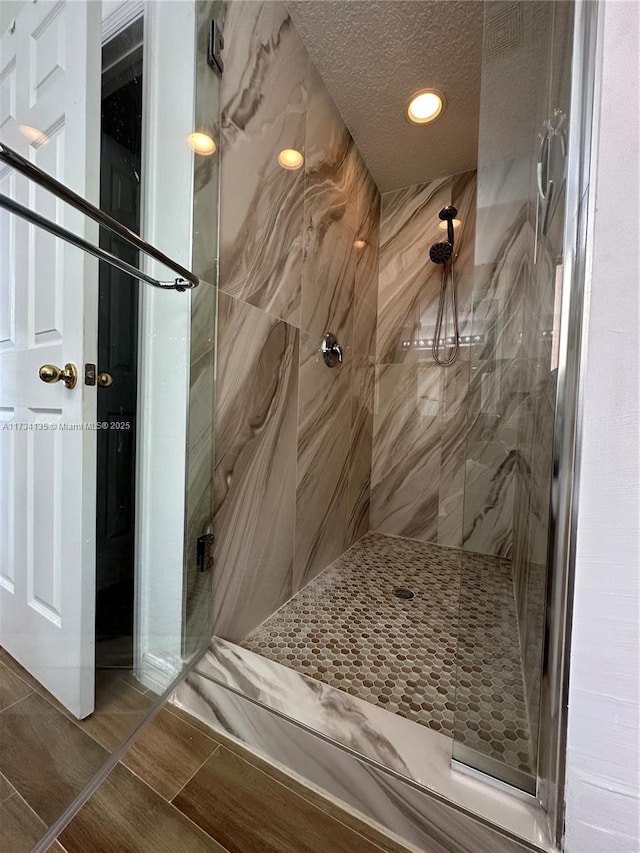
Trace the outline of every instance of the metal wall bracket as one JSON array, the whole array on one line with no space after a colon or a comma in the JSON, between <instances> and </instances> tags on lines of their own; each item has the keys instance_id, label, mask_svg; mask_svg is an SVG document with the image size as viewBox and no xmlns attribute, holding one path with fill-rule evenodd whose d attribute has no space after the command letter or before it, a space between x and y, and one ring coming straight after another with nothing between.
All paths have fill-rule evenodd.
<instances>
[{"instance_id":1,"label":"metal wall bracket","mask_svg":"<svg viewBox=\"0 0 640 853\"><path fill-rule=\"evenodd\" d=\"M210 28L207 59L208 63L218 75L222 75L224 68L224 64L221 53L224 47L224 38L221 30L215 19L211 21Z\"/></svg>"},{"instance_id":2,"label":"metal wall bracket","mask_svg":"<svg viewBox=\"0 0 640 853\"><path fill-rule=\"evenodd\" d=\"M198 537L196 541L196 557L197 571L201 573L209 571L213 568L214 559L212 550L214 541L214 534L209 533Z\"/></svg>"}]
</instances>

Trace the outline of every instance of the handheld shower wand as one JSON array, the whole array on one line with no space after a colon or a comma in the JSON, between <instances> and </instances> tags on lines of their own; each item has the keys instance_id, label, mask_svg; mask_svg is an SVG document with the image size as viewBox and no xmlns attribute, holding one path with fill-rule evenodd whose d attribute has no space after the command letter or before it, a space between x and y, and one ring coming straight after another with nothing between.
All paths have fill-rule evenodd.
<instances>
[{"instance_id":1,"label":"handheld shower wand","mask_svg":"<svg viewBox=\"0 0 640 853\"><path fill-rule=\"evenodd\" d=\"M457 214L457 209L450 204L439 211L439 218L447 223L447 241L439 242L432 245L429 251L430 260L434 263L443 265L440 295L432 348L432 355L438 365L447 366L453 363L457 357L459 349L459 340L457 300L454 271L454 228L453 221ZM454 328L454 340L452 350L447 358L441 359L438 351L444 316L447 291L447 266L449 262L451 310Z\"/></svg>"}]
</instances>

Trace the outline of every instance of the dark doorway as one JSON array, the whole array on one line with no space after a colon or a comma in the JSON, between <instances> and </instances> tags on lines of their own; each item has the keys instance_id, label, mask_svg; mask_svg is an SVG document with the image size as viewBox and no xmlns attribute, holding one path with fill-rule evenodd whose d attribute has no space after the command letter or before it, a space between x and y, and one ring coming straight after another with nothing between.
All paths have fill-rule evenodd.
<instances>
[{"instance_id":1,"label":"dark doorway","mask_svg":"<svg viewBox=\"0 0 640 853\"><path fill-rule=\"evenodd\" d=\"M97 432L97 488L96 667L131 669L133 662L133 629L136 435L139 282L101 262L99 272L98 356L97 421L106 426ZM100 205L102 209L137 234L140 230L140 203L142 79L142 22L141 18L103 47ZM138 252L117 237L103 230L100 236L100 246L137 267L139 261ZM105 383L100 384L101 374L107 374Z\"/></svg>"}]
</instances>

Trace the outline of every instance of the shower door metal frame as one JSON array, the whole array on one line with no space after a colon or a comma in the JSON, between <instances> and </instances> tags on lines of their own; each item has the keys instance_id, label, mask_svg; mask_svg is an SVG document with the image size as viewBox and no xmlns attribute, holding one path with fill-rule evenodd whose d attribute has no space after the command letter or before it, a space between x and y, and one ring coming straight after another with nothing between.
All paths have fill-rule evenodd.
<instances>
[{"instance_id":1,"label":"shower door metal frame","mask_svg":"<svg viewBox=\"0 0 640 853\"><path fill-rule=\"evenodd\" d=\"M548 555L546 621L541 688L540 729L537 778L537 798L547 814L550 838L561 848L564 831L564 793L567 735L569 672L575 564L575 553L580 473L579 466L582 425L581 388L586 353L583 344L587 331L590 248L593 196L589 191L596 108L599 97L599 66L602 5L598 0L576 0L571 75L571 123L569 133L565 221L563 240L563 267L558 372L556 392Z\"/></svg>"}]
</instances>

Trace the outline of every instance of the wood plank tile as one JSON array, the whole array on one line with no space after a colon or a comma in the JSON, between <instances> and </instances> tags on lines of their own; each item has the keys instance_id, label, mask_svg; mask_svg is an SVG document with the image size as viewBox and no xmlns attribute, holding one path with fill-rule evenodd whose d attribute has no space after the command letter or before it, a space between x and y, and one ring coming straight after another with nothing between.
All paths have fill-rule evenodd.
<instances>
[{"instance_id":1,"label":"wood plank tile","mask_svg":"<svg viewBox=\"0 0 640 853\"><path fill-rule=\"evenodd\" d=\"M0 770L34 810L47 823L52 823L73 800L83 787L98 771L107 759L108 753L42 697L35 692L0 713Z\"/></svg>"},{"instance_id":2,"label":"wood plank tile","mask_svg":"<svg viewBox=\"0 0 640 853\"><path fill-rule=\"evenodd\" d=\"M85 719L79 721L63 706L27 671L4 650L0 647L0 665L6 668L15 679L16 675L26 686L28 691L33 690L41 695L58 711L111 752L133 731L155 699L155 695L148 691L133 678L128 671L108 670L97 670L96 675L96 707L94 713Z\"/></svg>"},{"instance_id":3,"label":"wood plank tile","mask_svg":"<svg viewBox=\"0 0 640 853\"><path fill-rule=\"evenodd\" d=\"M0 663L0 712L4 709L30 694L33 690L17 675L5 666Z\"/></svg>"},{"instance_id":4,"label":"wood plank tile","mask_svg":"<svg viewBox=\"0 0 640 853\"><path fill-rule=\"evenodd\" d=\"M152 705L155 697L141 693L123 681L115 671L97 671L96 676L96 705L94 713L90 717L78 722L65 709L64 713L85 732L90 735L104 747L111 752L134 730Z\"/></svg>"},{"instance_id":5,"label":"wood plank tile","mask_svg":"<svg viewBox=\"0 0 640 853\"><path fill-rule=\"evenodd\" d=\"M275 767L251 751L244 748L220 732L212 730L212 735L226 748L271 777L278 782L331 816L371 841L387 853L406 853L406 848L388 837L356 816L337 805L314 790L301 783L296 779Z\"/></svg>"},{"instance_id":6,"label":"wood plank tile","mask_svg":"<svg viewBox=\"0 0 640 853\"><path fill-rule=\"evenodd\" d=\"M9 853L30 853L33 847L42 837L47 829L46 823L40 819L19 794L15 793L0 805L0 850ZM53 853L64 853L63 848L56 842L48 849Z\"/></svg>"},{"instance_id":7,"label":"wood plank tile","mask_svg":"<svg viewBox=\"0 0 640 853\"><path fill-rule=\"evenodd\" d=\"M232 853L325 853L329 849L334 853L379 853L382 849L349 828L224 747L220 747L173 801L176 806Z\"/></svg>"},{"instance_id":8,"label":"wood plank tile","mask_svg":"<svg viewBox=\"0 0 640 853\"><path fill-rule=\"evenodd\" d=\"M313 789L309 788L254 754L231 742L229 749L273 778L329 815L352 829L371 841L387 853L407 853L406 848L388 837L361 819L342 808Z\"/></svg>"},{"instance_id":9,"label":"wood plank tile","mask_svg":"<svg viewBox=\"0 0 640 853\"><path fill-rule=\"evenodd\" d=\"M170 804L122 766L118 765L62 833L59 839L68 853L167 853L226 853L225 849L213 840Z\"/></svg>"},{"instance_id":10,"label":"wood plank tile","mask_svg":"<svg viewBox=\"0 0 640 853\"><path fill-rule=\"evenodd\" d=\"M219 745L215 740L163 708L136 740L134 744L122 759L122 763L142 779L163 797L170 801Z\"/></svg>"},{"instance_id":11,"label":"wood plank tile","mask_svg":"<svg viewBox=\"0 0 640 853\"><path fill-rule=\"evenodd\" d=\"M47 691L40 682L15 660L4 648L0 647L0 663L21 679L30 688L41 695L61 711L66 710L57 701L54 696Z\"/></svg>"},{"instance_id":12,"label":"wood plank tile","mask_svg":"<svg viewBox=\"0 0 640 853\"><path fill-rule=\"evenodd\" d=\"M166 710L204 734L218 743L223 743L227 740L224 735L218 736L218 732L214 730L206 723L191 714L187 711L172 704L169 700L166 705Z\"/></svg>"},{"instance_id":13,"label":"wood plank tile","mask_svg":"<svg viewBox=\"0 0 640 853\"><path fill-rule=\"evenodd\" d=\"M155 698L155 694L141 682L136 679L131 670L122 669L117 671L120 678L122 680L131 687L132 687L142 694L148 694L154 698Z\"/></svg>"}]
</instances>

